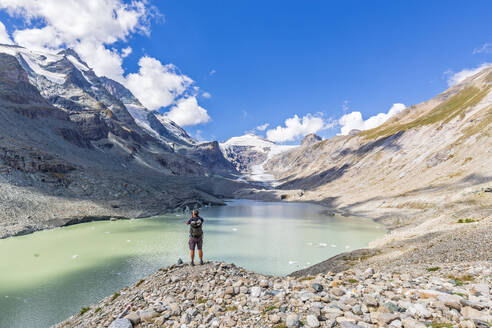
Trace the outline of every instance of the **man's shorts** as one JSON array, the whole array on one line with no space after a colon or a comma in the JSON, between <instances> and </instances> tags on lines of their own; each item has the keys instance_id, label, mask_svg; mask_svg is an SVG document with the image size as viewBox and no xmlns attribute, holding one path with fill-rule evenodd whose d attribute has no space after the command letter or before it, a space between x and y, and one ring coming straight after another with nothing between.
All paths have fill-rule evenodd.
<instances>
[{"instance_id":1,"label":"man's shorts","mask_svg":"<svg viewBox=\"0 0 492 328\"><path fill-rule=\"evenodd\" d=\"M203 236L197 238L191 237L189 239L189 246L190 250L194 250L195 249L195 245L198 249L198 250L202 250L203 240Z\"/></svg>"}]
</instances>

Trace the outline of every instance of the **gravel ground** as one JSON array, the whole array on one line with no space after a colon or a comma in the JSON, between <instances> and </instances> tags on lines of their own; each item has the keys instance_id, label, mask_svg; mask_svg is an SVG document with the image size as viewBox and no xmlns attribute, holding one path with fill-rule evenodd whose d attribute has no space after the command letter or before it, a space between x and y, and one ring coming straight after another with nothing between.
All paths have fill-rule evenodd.
<instances>
[{"instance_id":1,"label":"gravel ground","mask_svg":"<svg viewBox=\"0 0 492 328\"><path fill-rule=\"evenodd\" d=\"M326 273L303 277L274 277L260 275L225 263L207 263L202 266L192 267L186 264L171 266L143 279L135 285L124 289L81 311L81 313L54 327L217 327L344 327L348 328L371 327L489 327L492 320L491 278L492 262L475 262L421 267L396 266L390 271L381 271L370 268L363 270L355 269L337 273Z\"/></svg>"}]
</instances>

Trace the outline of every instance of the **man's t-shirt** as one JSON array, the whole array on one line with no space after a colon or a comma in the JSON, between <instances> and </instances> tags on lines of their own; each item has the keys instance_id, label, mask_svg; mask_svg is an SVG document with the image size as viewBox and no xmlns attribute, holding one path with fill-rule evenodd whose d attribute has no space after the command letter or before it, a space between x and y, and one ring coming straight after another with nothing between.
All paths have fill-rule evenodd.
<instances>
[{"instance_id":1,"label":"man's t-shirt","mask_svg":"<svg viewBox=\"0 0 492 328\"><path fill-rule=\"evenodd\" d=\"M190 218L187 222L187 224L191 224L191 222L200 220L202 223L203 225L204 220L203 218L198 216L199 217L194 217ZM191 234L190 232L190 237L194 237Z\"/></svg>"}]
</instances>

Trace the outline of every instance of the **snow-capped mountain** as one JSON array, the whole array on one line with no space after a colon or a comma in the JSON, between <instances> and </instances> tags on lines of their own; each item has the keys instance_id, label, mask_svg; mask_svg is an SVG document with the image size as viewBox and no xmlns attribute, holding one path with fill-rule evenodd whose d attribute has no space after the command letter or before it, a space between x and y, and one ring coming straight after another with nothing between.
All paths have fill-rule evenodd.
<instances>
[{"instance_id":1,"label":"snow-capped mountain","mask_svg":"<svg viewBox=\"0 0 492 328\"><path fill-rule=\"evenodd\" d=\"M232 164L224 158L217 142L198 143L177 125L162 114L146 109L123 84L98 75L71 49L56 52L31 50L17 46L0 44L0 189L0 238L11 235L95 218L152 216L178 208L182 209L207 204L222 204L222 198L231 197L241 183L228 178L237 173Z\"/></svg>"},{"instance_id":2,"label":"snow-capped mountain","mask_svg":"<svg viewBox=\"0 0 492 328\"><path fill-rule=\"evenodd\" d=\"M157 138L171 146L173 146L177 143L189 146L196 144L198 142L187 134L185 130L161 113L157 111L152 111L145 108L137 98L126 88L121 84L115 81L105 77L101 78L104 88L110 93L117 98L121 100L138 125Z\"/></svg>"},{"instance_id":3,"label":"snow-capped mountain","mask_svg":"<svg viewBox=\"0 0 492 328\"><path fill-rule=\"evenodd\" d=\"M85 136L89 138L93 146L100 148L99 141L104 139L109 134L119 136L139 144L157 144L157 148L185 156L213 173L227 175L235 171L233 166L223 158L222 153L216 150L214 145L208 143L202 144L193 139L180 127L164 115L156 111L151 111L144 107L132 93L120 83L106 77L98 77L90 67L79 57L75 51L68 49L58 52L30 50L20 46L0 45L0 53L4 53L15 57L28 76L29 81L48 102L62 110L69 115L71 121L77 123ZM132 146L126 151L132 153L137 146Z\"/></svg>"},{"instance_id":4,"label":"snow-capped mountain","mask_svg":"<svg viewBox=\"0 0 492 328\"><path fill-rule=\"evenodd\" d=\"M284 145L280 145L256 135L252 134L247 134L240 136L231 138L219 145L226 159L233 163L237 170L248 175L250 180L259 181L268 181L273 180L274 177L265 172L264 165L274 156L288 150L295 148L297 146Z\"/></svg>"}]
</instances>

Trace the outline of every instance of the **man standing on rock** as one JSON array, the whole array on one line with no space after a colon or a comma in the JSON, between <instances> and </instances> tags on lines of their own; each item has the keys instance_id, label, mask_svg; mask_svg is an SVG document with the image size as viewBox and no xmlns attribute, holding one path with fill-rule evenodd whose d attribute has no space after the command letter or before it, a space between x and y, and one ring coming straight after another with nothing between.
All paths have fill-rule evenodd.
<instances>
[{"instance_id":1,"label":"man standing on rock","mask_svg":"<svg viewBox=\"0 0 492 328\"><path fill-rule=\"evenodd\" d=\"M203 253L202 249L203 241L203 234L202 225L204 221L199 215L199 211L195 209L192 212L192 217L185 224L190 225L189 248L190 248L191 264L192 266L196 265L194 263L195 247L199 248L198 249L198 253L200 260L200 265L204 264L203 263Z\"/></svg>"}]
</instances>

